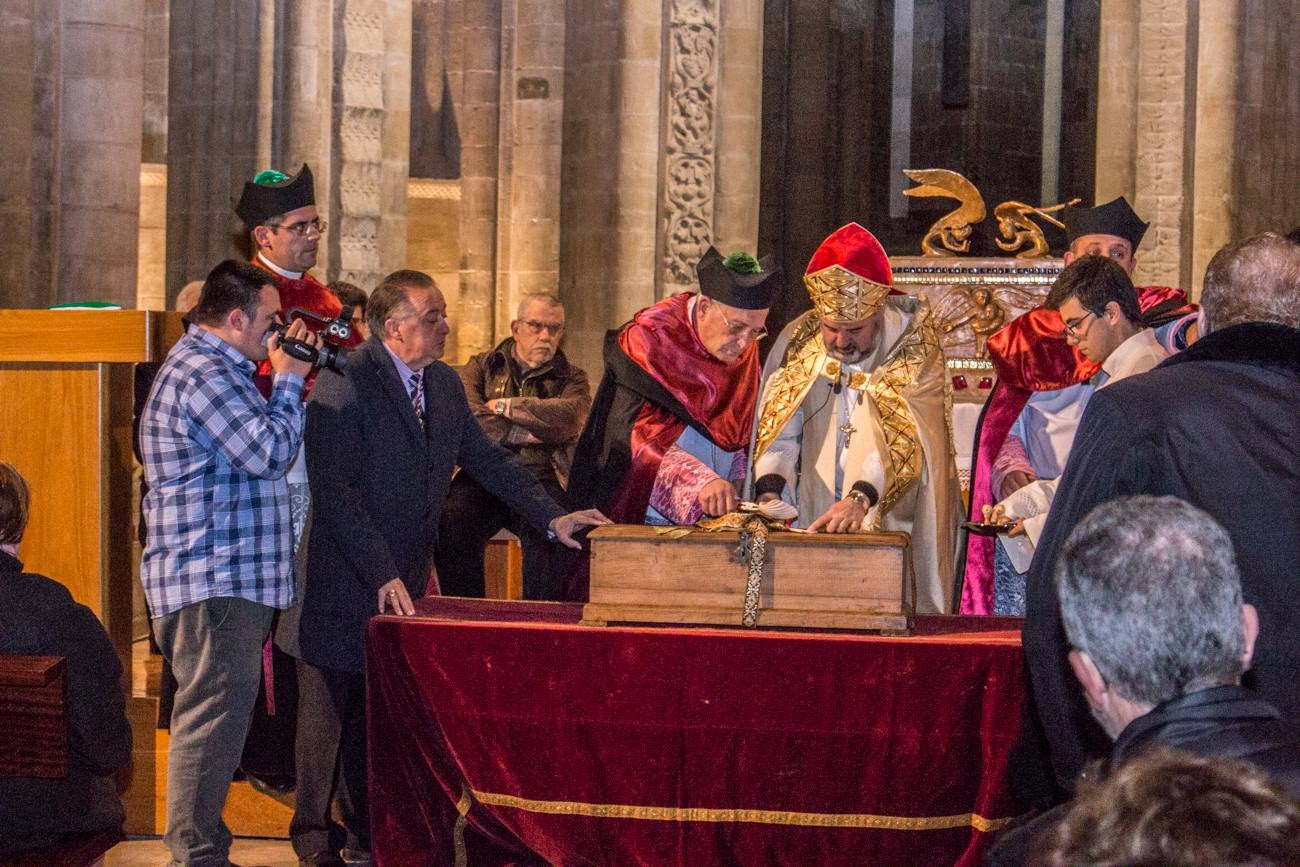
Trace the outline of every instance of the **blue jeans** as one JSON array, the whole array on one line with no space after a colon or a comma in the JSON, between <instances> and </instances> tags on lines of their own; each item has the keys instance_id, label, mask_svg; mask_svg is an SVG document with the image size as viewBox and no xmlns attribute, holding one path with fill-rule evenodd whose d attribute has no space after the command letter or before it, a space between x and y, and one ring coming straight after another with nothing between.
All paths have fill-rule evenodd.
<instances>
[{"instance_id":1,"label":"blue jeans","mask_svg":"<svg viewBox=\"0 0 1300 867\"><path fill-rule=\"evenodd\" d=\"M173 708L167 766L167 812L165 840L175 864L191 867L226 867L232 835L221 817L231 780L238 766L249 728L261 675L262 645L271 624L273 608L240 598L216 597L193 604L152 621L156 641L174 671L178 685Z\"/></svg>"}]
</instances>

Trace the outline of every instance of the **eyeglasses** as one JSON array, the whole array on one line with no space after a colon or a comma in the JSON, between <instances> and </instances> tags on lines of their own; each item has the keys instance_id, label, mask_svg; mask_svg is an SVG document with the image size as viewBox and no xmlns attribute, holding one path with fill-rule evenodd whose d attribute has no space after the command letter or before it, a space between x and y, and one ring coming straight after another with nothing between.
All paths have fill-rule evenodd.
<instances>
[{"instance_id":1,"label":"eyeglasses","mask_svg":"<svg viewBox=\"0 0 1300 867\"><path fill-rule=\"evenodd\" d=\"M734 323L728 318L720 305L714 304L715 308L719 313L727 327L728 332L730 336L737 337L748 336L751 341L759 341L766 337L768 333L766 327L750 328L744 322Z\"/></svg>"},{"instance_id":2,"label":"eyeglasses","mask_svg":"<svg viewBox=\"0 0 1300 867\"><path fill-rule=\"evenodd\" d=\"M326 221L318 218L308 221L302 221L287 225L279 225L269 224L268 226L273 232L282 229L300 237L306 236L310 230L314 228L318 234L323 234L326 230L328 225Z\"/></svg>"},{"instance_id":3,"label":"eyeglasses","mask_svg":"<svg viewBox=\"0 0 1300 867\"><path fill-rule=\"evenodd\" d=\"M564 330L564 323L546 323L535 320L524 320L521 324L525 326L534 335L540 334L544 330L549 334L555 336Z\"/></svg>"},{"instance_id":4,"label":"eyeglasses","mask_svg":"<svg viewBox=\"0 0 1300 867\"><path fill-rule=\"evenodd\" d=\"M1085 337L1090 328L1085 329L1081 332L1078 330L1080 325L1091 317L1095 317L1097 315L1089 309L1085 314L1074 319L1064 321L1063 335L1067 337L1074 337L1076 340Z\"/></svg>"}]
</instances>

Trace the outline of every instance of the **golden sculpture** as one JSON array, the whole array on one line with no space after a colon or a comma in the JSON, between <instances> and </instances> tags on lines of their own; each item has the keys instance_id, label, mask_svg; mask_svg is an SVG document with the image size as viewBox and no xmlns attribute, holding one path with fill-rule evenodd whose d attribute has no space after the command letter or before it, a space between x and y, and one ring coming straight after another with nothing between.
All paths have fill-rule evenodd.
<instances>
[{"instance_id":1,"label":"golden sculpture","mask_svg":"<svg viewBox=\"0 0 1300 867\"><path fill-rule=\"evenodd\" d=\"M987 338L996 332L1020 311L1034 307L1041 301L1041 293L1028 286L1008 285L956 284L936 293L936 300L933 308L935 320L946 354L987 359Z\"/></svg>"},{"instance_id":2,"label":"golden sculpture","mask_svg":"<svg viewBox=\"0 0 1300 867\"><path fill-rule=\"evenodd\" d=\"M922 241L922 252L925 257L939 257L948 255L935 247L936 242L952 253L968 253L973 224L983 221L987 212L982 196L971 182L958 173L944 169L904 169L904 174L919 185L903 191L904 195L915 197L945 197L958 200L961 205L934 222Z\"/></svg>"},{"instance_id":3,"label":"golden sculpture","mask_svg":"<svg viewBox=\"0 0 1300 867\"><path fill-rule=\"evenodd\" d=\"M1040 258L1049 255L1049 248L1041 228L1029 216L1035 214L1059 228L1064 229L1064 224L1049 214L1079 203L1081 199L1075 198L1066 202L1049 207L1037 207L1016 201L1003 202L994 209L1001 238L996 239L997 247L1006 252L1016 251L1027 243L1029 247L1016 254L1016 258Z\"/></svg>"}]
</instances>

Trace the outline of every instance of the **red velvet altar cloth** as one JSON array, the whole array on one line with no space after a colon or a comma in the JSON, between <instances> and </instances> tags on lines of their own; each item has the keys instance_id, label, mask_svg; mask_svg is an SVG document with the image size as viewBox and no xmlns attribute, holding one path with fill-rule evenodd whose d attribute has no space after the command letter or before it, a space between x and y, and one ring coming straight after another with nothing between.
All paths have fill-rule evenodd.
<instances>
[{"instance_id":1,"label":"red velvet altar cloth","mask_svg":"<svg viewBox=\"0 0 1300 867\"><path fill-rule=\"evenodd\" d=\"M372 846L381 867L466 864L661 865L977 865L996 828L1011 815L1006 769L1024 691L1018 620L1003 618L920 618L914 637L679 628L581 627L579 605L423 599L414 618L376 617L370 625L367 658Z\"/></svg>"}]
</instances>

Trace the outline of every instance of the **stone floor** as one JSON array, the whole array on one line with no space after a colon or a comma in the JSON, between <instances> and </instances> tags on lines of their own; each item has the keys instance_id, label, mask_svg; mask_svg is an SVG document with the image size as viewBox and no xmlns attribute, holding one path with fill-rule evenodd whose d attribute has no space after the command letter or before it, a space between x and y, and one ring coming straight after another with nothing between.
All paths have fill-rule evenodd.
<instances>
[{"instance_id":1,"label":"stone floor","mask_svg":"<svg viewBox=\"0 0 1300 867\"><path fill-rule=\"evenodd\" d=\"M231 861L241 867L297 867L297 860L289 841L282 839L236 837L230 855ZM107 853L104 863L108 867L165 867L170 861L169 854L161 838L130 839L120 843Z\"/></svg>"}]
</instances>

